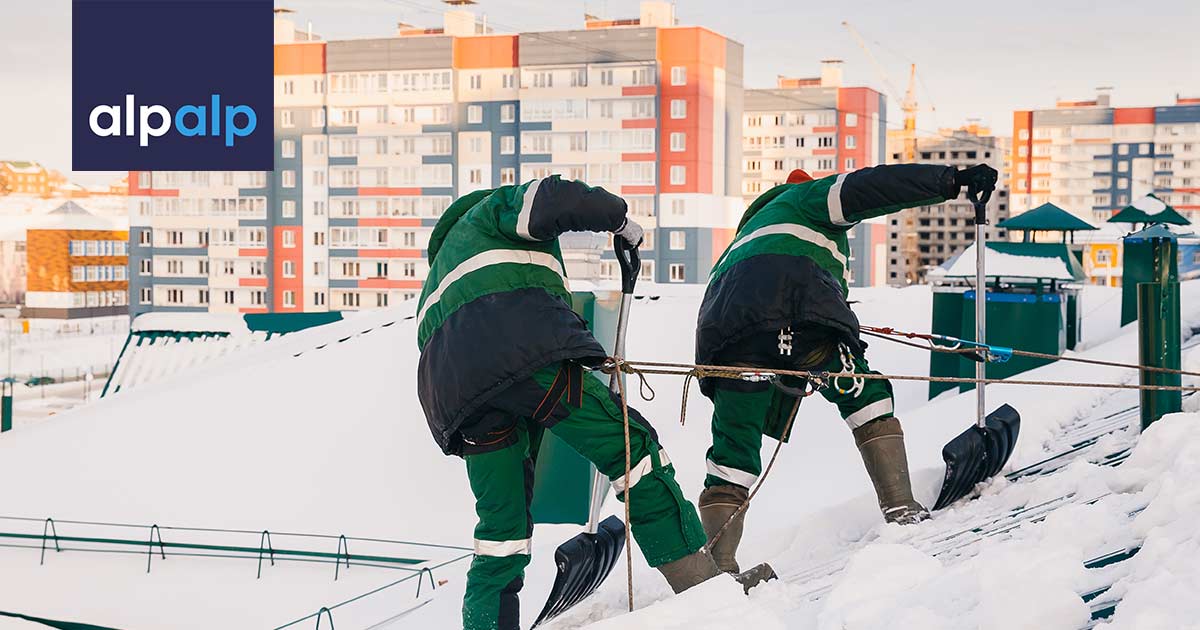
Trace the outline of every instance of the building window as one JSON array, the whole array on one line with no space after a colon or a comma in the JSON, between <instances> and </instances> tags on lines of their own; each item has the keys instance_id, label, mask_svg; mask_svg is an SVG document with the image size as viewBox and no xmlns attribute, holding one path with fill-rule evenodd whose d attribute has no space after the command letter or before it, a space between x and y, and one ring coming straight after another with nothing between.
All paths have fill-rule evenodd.
<instances>
[{"instance_id":1,"label":"building window","mask_svg":"<svg viewBox=\"0 0 1200 630\"><path fill-rule=\"evenodd\" d=\"M281 110L281 127L293 127L294 125L293 112L290 110Z\"/></svg>"},{"instance_id":2,"label":"building window","mask_svg":"<svg viewBox=\"0 0 1200 630\"><path fill-rule=\"evenodd\" d=\"M152 259L143 259L139 261L139 275L143 276L147 276L152 275L153 271L152 263Z\"/></svg>"},{"instance_id":3,"label":"building window","mask_svg":"<svg viewBox=\"0 0 1200 630\"><path fill-rule=\"evenodd\" d=\"M295 170L283 170L281 178L282 182L282 186L285 188L291 188L295 187Z\"/></svg>"},{"instance_id":4,"label":"building window","mask_svg":"<svg viewBox=\"0 0 1200 630\"><path fill-rule=\"evenodd\" d=\"M291 290L286 290L282 292L283 302L283 306L287 308L293 308L296 306L295 299L295 292Z\"/></svg>"},{"instance_id":5,"label":"building window","mask_svg":"<svg viewBox=\"0 0 1200 630\"><path fill-rule=\"evenodd\" d=\"M376 299L378 307L384 307L388 306L388 293L376 293Z\"/></svg>"},{"instance_id":6,"label":"building window","mask_svg":"<svg viewBox=\"0 0 1200 630\"><path fill-rule=\"evenodd\" d=\"M686 167L681 165L675 165L670 167L670 185L686 185Z\"/></svg>"},{"instance_id":7,"label":"building window","mask_svg":"<svg viewBox=\"0 0 1200 630\"><path fill-rule=\"evenodd\" d=\"M673 66L671 69L671 85L678 86L686 85L687 81L687 70L685 66Z\"/></svg>"},{"instance_id":8,"label":"building window","mask_svg":"<svg viewBox=\"0 0 1200 630\"><path fill-rule=\"evenodd\" d=\"M856 169L856 158L845 158L845 170L850 171Z\"/></svg>"},{"instance_id":9,"label":"building window","mask_svg":"<svg viewBox=\"0 0 1200 630\"><path fill-rule=\"evenodd\" d=\"M673 199L671 203L671 207L672 215L677 216L681 216L685 214L686 205L685 200L681 199Z\"/></svg>"},{"instance_id":10,"label":"building window","mask_svg":"<svg viewBox=\"0 0 1200 630\"><path fill-rule=\"evenodd\" d=\"M670 135L670 150L673 152L682 152L686 150L686 133L682 132L672 132Z\"/></svg>"},{"instance_id":11,"label":"building window","mask_svg":"<svg viewBox=\"0 0 1200 630\"><path fill-rule=\"evenodd\" d=\"M478 124L482 123L482 107L477 105L472 105L467 107L467 116L469 124Z\"/></svg>"},{"instance_id":12,"label":"building window","mask_svg":"<svg viewBox=\"0 0 1200 630\"><path fill-rule=\"evenodd\" d=\"M515 153L515 136L502 136L500 140L500 153L503 154L510 155Z\"/></svg>"},{"instance_id":13,"label":"building window","mask_svg":"<svg viewBox=\"0 0 1200 630\"><path fill-rule=\"evenodd\" d=\"M313 245L318 246L323 246L325 243L325 232L313 232Z\"/></svg>"},{"instance_id":14,"label":"building window","mask_svg":"<svg viewBox=\"0 0 1200 630\"><path fill-rule=\"evenodd\" d=\"M846 113L844 118L846 127L857 127L857 114L851 113Z\"/></svg>"},{"instance_id":15,"label":"building window","mask_svg":"<svg viewBox=\"0 0 1200 630\"><path fill-rule=\"evenodd\" d=\"M360 303L360 295L356 292L347 292L342 294L342 306L347 307L358 307Z\"/></svg>"},{"instance_id":16,"label":"building window","mask_svg":"<svg viewBox=\"0 0 1200 630\"><path fill-rule=\"evenodd\" d=\"M152 234L151 230L147 229L139 232L138 237L138 245L147 247L152 245Z\"/></svg>"},{"instance_id":17,"label":"building window","mask_svg":"<svg viewBox=\"0 0 1200 630\"><path fill-rule=\"evenodd\" d=\"M290 230L286 230L282 232L282 243L283 247L288 248L295 247L296 243L295 238L295 232Z\"/></svg>"},{"instance_id":18,"label":"building window","mask_svg":"<svg viewBox=\"0 0 1200 630\"><path fill-rule=\"evenodd\" d=\"M198 303L202 305L208 305L210 298L210 291L207 289L200 289L197 293L198 299Z\"/></svg>"},{"instance_id":19,"label":"building window","mask_svg":"<svg viewBox=\"0 0 1200 630\"><path fill-rule=\"evenodd\" d=\"M482 183L482 169L478 168L473 168L468 170L468 183L477 185Z\"/></svg>"},{"instance_id":20,"label":"building window","mask_svg":"<svg viewBox=\"0 0 1200 630\"><path fill-rule=\"evenodd\" d=\"M482 80L482 76L479 74L472 74L469 78L470 89L475 90L481 89Z\"/></svg>"},{"instance_id":21,"label":"building window","mask_svg":"<svg viewBox=\"0 0 1200 630\"><path fill-rule=\"evenodd\" d=\"M686 233L683 231L676 231L671 231L669 239L669 249L674 250L686 250Z\"/></svg>"},{"instance_id":22,"label":"building window","mask_svg":"<svg viewBox=\"0 0 1200 630\"><path fill-rule=\"evenodd\" d=\"M224 290L223 293L223 300L224 304L229 305L233 305L235 302L235 292L232 290Z\"/></svg>"},{"instance_id":23,"label":"building window","mask_svg":"<svg viewBox=\"0 0 1200 630\"><path fill-rule=\"evenodd\" d=\"M296 215L296 202L293 200L283 200L281 206L281 216L284 218L294 218Z\"/></svg>"},{"instance_id":24,"label":"building window","mask_svg":"<svg viewBox=\"0 0 1200 630\"><path fill-rule=\"evenodd\" d=\"M514 87L514 81L515 75L510 73L502 76L502 87L507 89Z\"/></svg>"},{"instance_id":25,"label":"building window","mask_svg":"<svg viewBox=\"0 0 1200 630\"><path fill-rule=\"evenodd\" d=\"M139 294L139 303L144 305L152 303L153 297L153 293L151 288L147 287L140 289Z\"/></svg>"},{"instance_id":26,"label":"building window","mask_svg":"<svg viewBox=\"0 0 1200 630\"><path fill-rule=\"evenodd\" d=\"M681 263L669 264L669 282L686 282L685 265Z\"/></svg>"},{"instance_id":27,"label":"building window","mask_svg":"<svg viewBox=\"0 0 1200 630\"><path fill-rule=\"evenodd\" d=\"M501 106L500 111L501 122L506 123L510 123L515 121L515 105L511 104L506 104Z\"/></svg>"},{"instance_id":28,"label":"building window","mask_svg":"<svg viewBox=\"0 0 1200 630\"><path fill-rule=\"evenodd\" d=\"M313 294L313 302L314 306L323 306L325 303L326 296L325 292L321 291L315 291Z\"/></svg>"},{"instance_id":29,"label":"building window","mask_svg":"<svg viewBox=\"0 0 1200 630\"><path fill-rule=\"evenodd\" d=\"M601 70L599 74L600 78L600 84L604 86L609 86L613 85L613 70L609 69Z\"/></svg>"},{"instance_id":30,"label":"building window","mask_svg":"<svg viewBox=\"0 0 1200 630\"><path fill-rule=\"evenodd\" d=\"M323 127L325 124L325 110L322 108L313 111L311 115L311 120L312 126L317 127Z\"/></svg>"},{"instance_id":31,"label":"building window","mask_svg":"<svg viewBox=\"0 0 1200 630\"><path fill-rule=\"evenodd\" d=\"M281 266L282 272L283 277L288 278L295 278L295 262L290 260L283 261Z\"/></svg>"},{"instance_id":32,"label":"building window","mask_svg":"<svg viewBox=\"0 0 1200 630\"><path fill-rule=\"evenodd\" d=\"M845 148L852 149L856 148L856 136L852 135L848 135L845 139Z\"/></svg>"},{"instance_id":33,"label":"building window","mask_svg":"<svg viewBox=\"0 0 1200 630\"><path fill-rule=\"evenodd\" d=\"M683 99L672 99L670 106L670 115L672 119L684 119L687 115L687 101Z\"/></svg>"},{"instance_id":34,"label":"building window","mask_svg":"<svg viewBox=\"0 0 1200 630\"><path fill-rule=\"evenodd\" d=\"M500 181L501 185L511 185L515 184L515 168L509 167L501 168L500 173Z\"/></svg>"},{"instance_id":35,"label":"building window","mask_svg":"<svg viewBox=\"0 0 1200 630\"><path fill-rule=\"evenodd\" d=\"M295 140L283 140L281 143L281 154L283 158L295 158Z\"/></svg>"}]
</instances>

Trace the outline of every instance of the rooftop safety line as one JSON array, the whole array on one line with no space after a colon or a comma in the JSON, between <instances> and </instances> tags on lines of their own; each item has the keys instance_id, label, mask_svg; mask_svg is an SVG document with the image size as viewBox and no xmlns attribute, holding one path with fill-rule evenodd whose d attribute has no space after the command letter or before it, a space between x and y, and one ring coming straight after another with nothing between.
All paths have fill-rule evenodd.
<instances>
[{"instance_id":1,"label":"rooftop safety line","mask_svg":"<svg viewBox=\"0 0 1200 630\"><path fill-rule=\"evenodd\" d=\"M826 386L833 378L859 378L871 380L894 380L972 384L1025 385L1036 386L1195 392L1200 390L1200 386L1177 386L1038 380L958 377L840 372L776 369L751 366L728 366L662 362L620 360L609 357L599 369L606 374L616 370L637 375L655 374L702 378L722 378L734 380L773 380L780 376L790 376L806 380L820 387Z\"/></svg>"},{"instance_id":2,"label":"rooftop safety line","mask_svg":"<svg viewBox=\"0 0 1200 630\"><path fill-rule=\"evenodd\" d=\"M980 349L979 345L968 348L938 345L935 341L944 340L968 341L937 335L901 331L888 327L860 326L860 330L865 334L904 345L936 352L959 354L976 354ZM1200 372L1161 367L1149 366L1086 358L1052 354L1009 348L1013 355L1026 357L1132 369L1143 371L1156 372L1200 377ZM923 339L928 345L907 342L895 337L903 337L909 339Z\"/></svg>"}]
</instances>

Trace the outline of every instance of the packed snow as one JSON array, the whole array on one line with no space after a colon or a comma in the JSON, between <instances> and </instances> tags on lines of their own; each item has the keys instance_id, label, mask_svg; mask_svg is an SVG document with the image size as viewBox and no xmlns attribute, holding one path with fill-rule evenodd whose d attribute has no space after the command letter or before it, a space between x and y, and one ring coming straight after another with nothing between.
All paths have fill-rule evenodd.
<instances>
[{"instance_id":1,"label":"packed snow","mask_svg":"<svg viewBox=\"0 0 1200 630\"><path fill-rule=\"evenodd\" d=\"M1023 256L1005 253L986 248L984 266L986 275L990 277L1002 277L1045 278L1071 281L1074 277L1064 262L1058 258ZM942 275L949 277L976 277L976 246L972 244L958 256Z\"/></svg>"},{"instance_id":2,"label":"packed snow","mask_svg":"<svg viewBox=\"0 0 1200 630\"><path fill-rule=\"evenodd\" d=\"M1186 627L1196 619L1195 589L1200 585L1200 496L1190 482L1200 470L1200 425L1194 412L1166 418L1141 437L1128 461L1117 468L1084 462L1133 440L1127 431L1100 440L1083 458L1051 474L991 482L976 500L958 504L918 527L883 525L852 437L832 406L814 398L803 403L793 436L754 502L740 556L744 565L769 559L784 578L744 595L732 580L721 578L677 598L634 551L635 612L627 615L623 564L597 594L546 628L847 628L1078 628L1090 618L1080 594L1108 582L1123 599L1109 623L1116 627ZM215 359L194 369L0 437L0 474L15 482L0 485L1 516L315 533L469 546L474 523L473 502L460 460L443 457L430 438L415 395L415 330L410 305L364 313ZM401 571L355 565L333 582L330 566L281 561L256 580L254 561L168 556L145 573L147 557L70 552L48 554L42 567L35 549L0 548L0 609L124 628L169 627L276 627L401 578ZM1131 391L989 386L990 407L1008 401L1023 415L1022 436L1009 468L1032 465L1063 446L1058 440L1075 425L1136 405ZM940 446L973 422L974 394L945 394L930 402L923 383L899 381L894 385L918 498L931 503L942 476ZM337 628L452 628L458 624L466 560L433 571L446 585L415 600L410 582L334 610ZM703 287L646 287L632 308L628 358L691 362L694 320ZM658 428L686 495L695 498L702 484L711 405L692 387L686 426L678 424L682 379L650 376L657 398L632 401ZM1080 356L1133 361L1137 346L1133 327L1118 329L1119 290L1087 286L1084 296L1086 342ZM929 329L930 288L852 290L862 322L910 330ZM554 575L553 548L579 531L577 526L538 526L522 599L524 628L535 618ZM948 544L945 538L993 515L1070 496L1042 519L972 544ZM873 368L886 373L928 374L926 351L873 340L868 353ZM1116 368L1058 362L1027 373L1030 378L1099 382L1136 382L1136 374ZM1105 570L1085 569L1084 560L1140 543L1142 552ZM1200 320L1196 282L1184 286L1185 328ZM43 523L0 520L0 531L42 532ZM455 551L410 547L404 553L441 562ZM83 534L87 527L59 524L59 535ZM1184 367L1200 368L1200 354L1188 351ZM236 538L238 545L258 546L256 534ZM185 532L163 529L167 541L182 540ZM354 551L383 553L387 545ZM621 509L610 496L606 511Z\"/></svg>"}]
</instances>

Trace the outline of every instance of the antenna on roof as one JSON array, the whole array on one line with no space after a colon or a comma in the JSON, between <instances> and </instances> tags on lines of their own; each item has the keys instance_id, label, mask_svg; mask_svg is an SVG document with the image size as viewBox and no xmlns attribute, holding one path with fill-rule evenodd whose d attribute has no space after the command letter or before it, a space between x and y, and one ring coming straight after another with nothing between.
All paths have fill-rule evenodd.
<instances>
[{"instance_id":1,"label":"antenna on roof","mask_svg":"<svg viewBox=\"0 0 1200 630\"><path fill-rule=\"evenodd\" d=\"M442 0L443 3L452 6L459 7L473 5L478 4L477 0Z\"/></svg>"}]
</instances>

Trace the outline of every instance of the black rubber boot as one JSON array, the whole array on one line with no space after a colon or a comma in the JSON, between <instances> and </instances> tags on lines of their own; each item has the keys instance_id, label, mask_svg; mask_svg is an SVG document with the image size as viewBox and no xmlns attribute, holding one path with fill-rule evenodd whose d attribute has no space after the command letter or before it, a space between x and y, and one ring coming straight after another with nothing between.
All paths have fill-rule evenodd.
<instances>
[{"instance_id":1,"label":"black rubber boot","mask_svg":"<svg viewBox=\"0 0 1200 630\"><path fill-rule=\"evenodd\" d=\"M715 544L710 545L710 553L717 566L721 571L735 574L741 572L735 556L742 536L745 510L730 522L730 519L748 499L748 489L737 485L719 485L706 488L700 495L698 503L699 513L707 538L711 542L716 534L729 523Z\"/></svg>"},{"instance_id":2,"label":"black rubber boot","mask_svg":"<svg viewBox=\"0 0 1200 630\"><path fill-rule=\"evenodd\" d=\"M880 508L886 521L903 525L918 523L930 518L928 511L913 497L908 469L902 429L899 420L894 417L886 417L870 422L852 431L875 490Z\"/></svg>"},{"instance_id":3,"label":"black rubber boot","mask_svg":"<svg viewBox=\"0 0 1200 630\"><path fill-rule=\"evenodd\" d=\"M719 570L710 555L701 550L677 560L657 567L673 590L677 594L720 574Z\"/></svg>"}]
</instances>

